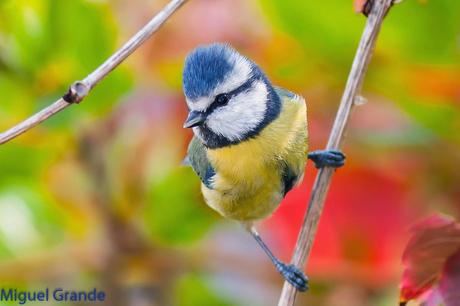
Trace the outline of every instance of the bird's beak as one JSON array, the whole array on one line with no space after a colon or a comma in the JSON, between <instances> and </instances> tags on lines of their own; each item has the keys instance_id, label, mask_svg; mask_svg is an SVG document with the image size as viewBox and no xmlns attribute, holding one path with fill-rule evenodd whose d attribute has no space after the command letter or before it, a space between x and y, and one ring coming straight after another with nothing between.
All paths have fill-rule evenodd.
<instances>
[{"instance_id":1,"label":"bird's beak","mask_svg":"<svg viewBox=\"0 0 460 306\"><path fill-rule=\"evenodd\" d=\"M198 126L203 124L206 119L206 115L204 113L196 111L190 111L188 116L183 126L185 128L190 128Z\"/></svg>"}]
</instances>

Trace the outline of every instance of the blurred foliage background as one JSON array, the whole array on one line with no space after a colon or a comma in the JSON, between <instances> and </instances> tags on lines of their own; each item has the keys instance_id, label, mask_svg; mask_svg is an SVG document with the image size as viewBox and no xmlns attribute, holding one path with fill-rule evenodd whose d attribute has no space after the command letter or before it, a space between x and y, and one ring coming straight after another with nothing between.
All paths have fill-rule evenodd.
<instances>
[{"instance_id":1,"label":"blurred foliage background","mask_svg":"<svg viewBox=\"0 0 460 306\"><path fill-rule=\"evenodd\" d=\"M187 112L181 90L181 71L185 55L198 44L225 40L261 65L274 83L302 94L308 101L312 149L321 149L325 144L366 18L352 12L352 1L254 0L191 0L147 43L101 83L81 105L74 106L17 139L0 147L0 285L34 289L58 286L80 290L96 287L108 293L107 305L240 306L275 305L283 282L254 242L236 223L225 221L204 205L199 190L199 182L191 170L180 166L191 133L180 128ZM346 142L347 166L336 172L307 272L311 279L311 292L299 296L298 305L396 305L401 269L401 255L408 236L408 225L436 210L459 217L460 103L460 2L448 0L405 0L388 14L361 93L369 102L355 109ZM158 0L0 0L0 130L5 130L62 95L72 81L85 77L166 3ZM316 171L309 163L304 184L290 193L274 216L262 224L262 234L284 260L289 260Z\"/></svg>"}]
</instances>

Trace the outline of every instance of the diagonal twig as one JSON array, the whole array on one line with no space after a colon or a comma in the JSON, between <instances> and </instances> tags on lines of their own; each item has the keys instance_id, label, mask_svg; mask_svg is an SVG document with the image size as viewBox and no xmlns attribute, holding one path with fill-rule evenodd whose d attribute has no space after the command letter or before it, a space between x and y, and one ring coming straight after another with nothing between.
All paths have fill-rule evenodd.
<instances>
[{"instance_id":1,"label":"diagonal twig","mask_svg":"<svg viewBox=\"0 0 460 306\"><path fill-rule=\"evenodd\" d=\"M158 13L140 30L133 36L119 49L95 70L82 80L76 82L71 85L68 92L61 98L49 106L4 132L0 134L0 145L5 143L19 136L72 104L81 102L98 83L120 64L139 47L162 26L175 11L184 4L188 0L172 0Z\"/></svg>"},{"instance_id":2,"label":"diagonal twig","mask_svg":"<svg viewBox=\"0 0 460 306\"><path fill-rule=\"evenodd\" d=\"M345 130L353 107L360 91L367 68L383 21L394 0L369 0L371 6L369 12L367 21L353 63L348 79L328 142L327 149L339 149L343 141ZM312 193L308 205L308 209L305 215L297 241L293 257L291 262L300 268L305 266L312 247L320 218L323 210L324 204L334 171L334 169L326 167L319 170L314 183ZM287 282L285 281L279 301L278 306L292 306L295 302L297 291Z\"/></svg>"}]
</instances>

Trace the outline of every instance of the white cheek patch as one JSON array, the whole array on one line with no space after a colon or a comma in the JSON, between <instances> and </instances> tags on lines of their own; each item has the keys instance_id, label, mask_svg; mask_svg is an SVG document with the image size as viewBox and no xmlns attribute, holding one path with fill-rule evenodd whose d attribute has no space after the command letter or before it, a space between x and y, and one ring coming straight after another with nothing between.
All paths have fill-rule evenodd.
<instances>
[{"instance_id":1,"label":"white cheek patch","mask_svg":"<svg viewBox=\"0 0 460 306\"><path fill-rule=\"evenodd\" d=\"M268 92L265 84L261 81L256 81L248 91L243 92L232 98L230 100L226 106L218 108L208 116L206 123L210 130L211 130L216 134L221 135L230 140L233 141L241 140L247 133L255 129L264 119L267 106Z\"/></svg>"}]
</instances>

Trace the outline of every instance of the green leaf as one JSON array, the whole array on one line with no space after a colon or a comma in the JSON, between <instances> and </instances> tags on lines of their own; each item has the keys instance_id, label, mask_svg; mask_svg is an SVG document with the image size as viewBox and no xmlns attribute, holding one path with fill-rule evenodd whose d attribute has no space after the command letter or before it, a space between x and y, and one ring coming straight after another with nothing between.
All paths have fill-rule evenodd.
<instances>
[{"instance_id":1,"label":"green leaf","mask_svg":"<svg viewBox=\"0 0 460 306\"><path fill-rule=\"evenodd\" d=\"M174 170L159 182L155 182L149 193L148 200L148 207L146 216L152 238L158 242L168 244L190 243L201 237L210 227L213 223L214 219L211 209L204 204L200 190L200 184L199 180L190 167L181 167Z\"/></svg>"},{"instance_id":2,"label":"green leaf","mask_svg":"<svg viewBox=\"0 0 460 306\"><path fill-rule=\"evenodd\" d=\"M458 64L458 30L460 26L460 2L448 0L431 0L427 1L404 1L393 8L387 17L378 43L379 49L385 50L385 53L393 54L406 62L419 63L441 64L452 63Z\"/></svg>"},{"instance_id":3,"label":"green leaf","mask_svg":"<svg viewBox=\"0 0 460 306\"><path fill-rule=\"evenodd\" d=\"M343 69L344 74L348 70L350 61L355 51L360 35L362 27L364 23L364 19L353 13L351 3L346 1L339 0L327 1L314 1L292 0L280 1L274 0L262 1L261 2L269 17L293 38L299 41L306 54L314 52L315 56L324 58L328 60L324 64L329 65L333 65L337 68Z\"/></svg>"},{"instance_id":4,"label":"green leaf","mask_svg":"<svg viewBox=\"0 0 460 306\"><path fill-rule=\"evenodd\" d=\"M14 255L22 255L26 252L42 249L46 249L50 246L62 241L62 235L64 227L63 216L45 197L41 192L41 186L38 184L23 182L19 185L12 184L4 186L0 190L0 250L8 250L8 254L0 252L0 256Z\"/></svg>"},{"instance_id":5,"label":"green leaf","mask_svg":"<svg viewBox=\"0 0 460 306\"><path fill-rule=\"evenodd\" d=\"M218 295L211 290L204 279L197 275L188 275L179 280L175 292L175 296L176 300L174 304L176 306L198 306L196 305L205 306L232 306L236 304L230 302L223 298Z\"/></svg>"},{"instance_id":6,"label":"green leaf","mask_svg":"<svg viewBox=\"0 0 460 306\"><path fill-rule=\"evenodd\" d=\"M31 176L40 172L43 168L49 152L46 150L34 150L33 155L31 152L31 148L12 143L1 147L0 153L0 167L1 171L0 178L0 185L3 183L13 181L25 181L34 180Z\"/></svg>"}]
</instances>

